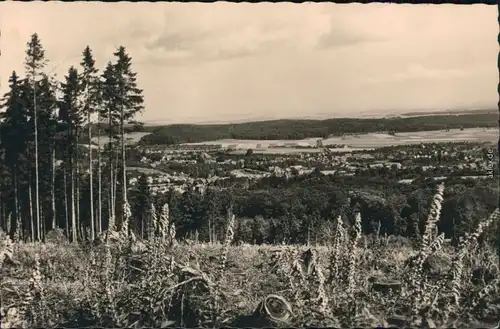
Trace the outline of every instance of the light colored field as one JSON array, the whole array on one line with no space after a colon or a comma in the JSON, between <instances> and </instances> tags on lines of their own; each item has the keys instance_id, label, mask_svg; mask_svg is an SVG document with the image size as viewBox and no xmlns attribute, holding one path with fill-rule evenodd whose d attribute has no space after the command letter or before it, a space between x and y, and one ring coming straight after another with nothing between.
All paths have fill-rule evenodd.
<instances>
[{"instance_id":1,"label":"light colored field","mask_svg":"<svg viewBox=\"0 0 500 329\"><path fill-rule=\"evenodd\" d=\"M324 152L322 148L288 148L284 147L280 148L277 148L267 148L253 149L253 152L257 154L288 154L307 153L311 153L311 154ZM347 147L345 148L329 148L330 151L336 153L344 153L357 151L369 150L373 148L353 148ZM229 153L237 155L246 153L247 149L238 149Z\"/></svg>"},{"instance_id":2,"label":"light colored field","mask_svg":"<svg viewBox=\"0 0 500 329\"><path fill-rule=\"evenodd\" d=\"M343 136L331 137L323 140L323 144L326 148L329 145L345 145L352 149L376 148L389 146L439 142L460 142L465 141L488 142L494 143L498 138L498 129L494 128L472 128L463 130L455 129L447 131L443 130L415 132L399 133L393 136L381 133L356 134ZM300 140L241 140L227 139L195 143L187 143L183 145L215 145L219 144L223 147L229 147L236 150L246 150L250 148L257 153L316 153L322 151L316 148L308 149L295 149L291 146L316 146L316 141L321 138L309 138ZM332 151L341 151L341 149L336 150L332 149ZM348 148L343 151L349 151Z\"/></svg>"},{"instance_id":3,"label":"light colored field","mask_svg":"<svg viewBox=\"0 0 500 329\"><path fill-rule=\"evenodd\" d=\"M373 134L357 135L341 137L332 137L323 141L323 145L334 144L345 144L351 147L379 147L399 145L440 142L459 142L466 141L489 142L495 142L498 138L498 129L474 128L462 130L456 129L447 131L443 130L416 132L398 133L394 136L386 134Z\"/></svg>"},{"instance_id":4,"label":"light colored field","mask_svg":"<svg viewBox=\"0 0 500 329\"><path fill-rule=\"evenodd\" d=\"M186 143L182 145L222 145L222 147L230 147L234 149L266 149L274 146L276 147L288 145L292 146L316 146L316 141L321 138L307 138L309 139L295 140L247 140L225 139L220 140L210 141L195 143Z\"/></svg>"},{"instance_id":5,"label":"light colored field","mask_svg":"<svg viewBox=\"0 0 500 329\"><path fill-rule=\"evenodd\" d=\"M164 172L153 168L132 167L131 167L127 167L127 171L137 171L141 173L150 174L165 174Z\"/></svg>"},{"instance_id":6,"label":"light colored field","mask_svg":"<svg viewBox=\"0 0 500 329\"><path fill-rule=\"evenodd\" d=\"M125 135L126 143L130 145L135 144L137 144L141 138L145 136L151 134L148 132L134 132ZM100 142L101 146L107 144L109 139L105 136L101 136L100 138ZM97 146L98 140L97 136L92 138L92 143L96 144Z\"/></svg>"}]
</instances>

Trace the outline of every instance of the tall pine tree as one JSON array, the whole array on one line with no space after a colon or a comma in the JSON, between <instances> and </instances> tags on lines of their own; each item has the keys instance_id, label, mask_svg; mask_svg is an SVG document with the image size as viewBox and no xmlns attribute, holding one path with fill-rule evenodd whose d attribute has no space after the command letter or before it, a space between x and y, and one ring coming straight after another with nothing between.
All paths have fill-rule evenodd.
<instances>
[{"instance_id":1,"label":"tall pine tree","mask_svg":"<svg viewBox=\"0 0 500 329\"><path fill-rule=\"evenodd\" d=\"M38 121L36 89L38 80L41 74L42 69L46 66L45 53L38 35L36 33L31 36L31 40L27 44L27 48L25 62L25 66L27 78L32 86L33 88L33 102L32 106L33 110L34 149L35 175L35 196L36 218L35 240L38 241L40 240L41 227L40 216L39 189L38 145Z\"/></svg>"},{"instance_id":2,"label":"tall pine tree","mask_svg":"<svg viewBox=\"0 0 500 329\"><path fill-rule=\"evenodd\" d=\"M139 178L135 189L133 195L133 199L132 214L135 221L135 225L130 225L135 229L140 232L141 238L148 237L155 233L150 229L154 226L149 222L150 216L149 216L152 200L151 193L146 174L142 174Z\"/></svg>"},{"instance_id":3,"label":"tall pine tree","mask_svg":"<svg viewBox=\"0 0 500 329\"><path fill-rule=\"evenodd\" d=\"M63 95L62 99L59 103L59 118L61 122L62 130L66 142L64 156L67 161L65 167L66 175L69 171L70 183L70 191L71 232L72 240L77 241L77 232L78 226L76 214L76 209L77 205L76 200L75 191L77 151L78 133L83 121L82 115L78 106L78 99L80 92L80 85L78 77L78 71L72 66L68 72L65 83L61 84Z\"/></svg>"},{"instance_id":4,"label":"tall pine tree","mask_svg":"<svg viewBox=\"0 0 500 329\"><path fill-rule=\"evenodd\" d=\"M26 110L26 103L23 98L24 94L22 90L23 86L18 75L14 71L9 79L9 92L5 94L0 107L5 110L2 114L3 121L0 127L1 142L0 147L4 150L5 162L9 171L12 176L12 184L11 189L13 193L12 198L13 204L9 205L12 216L11 228L8 228L13 236L15 228L25 226L21 225L20 206L21 208L19 189L22 172L21 168L25 166L24 156L26 151L28 122ZM16 233L21 234L21 232Z\"/></svg>"},{"instance_id":5,"label":"tall pine tree","mask_svg":"<svg viewBox=\"0 0 500 329\"><path fill-rule=\"evenodd\" d=\"M88 143L89 173L89 193L90 229L90 236L92 241L95 237L95 227L97 227L99 232L102 226L101 221L100 191L99 191L97 226L95 222L94 211L93 171L92 146L92 115L97 112L101 100L99 87L100 87L98 71L95 67L95 62L90 48L88 45L84 50L81 65L83 69L80 78L82 93L82 109L87 121ZM100 176L99 178L99 189L100 187ZM97 174L100 175L100 169Z\"/></svg>"},{"instance_id":6,"label":"tall pine tree","mask_svg":"<svg viewBox=\"0 0 500 329\"><path fill-rule=\"evenodd\" d=\"M41 79L36 90L37 108L38 154L39 177L40 195L41 231L43 238L48 227L54 228L56 226L55 219L55 199L53 183L54 174L53 169L54 160L53 159L55 149L56 119L56 114L57 102L55 86L54 82L50 80L48 76L42 75Z\"/></svg>"},{"instance_id":7,"label":"tall pine tree","mask_svg":"<svg viewBox=\"0 0 500 329\"><path fill-rule=\"evenodd\" d=\"M109 171L109 191L108 200L109 218L108 229L115 230L115 219L116 213L115 209L116 203L116 181L115 177L116 167L115 163L116 149L117 128L119 124L118 110L116 96L116 76L114 72L114 68L112 63L109 61L102 75L102 92L103 106L100 111L102 117L107 118L106 131L108 135L108 141L106 149L108 160L107 166Z\"/></svg>"},{"instance_id":8,"label":"tall pine tree","mask_svg":"<svg viewBox=\"0 0 500 329\"><path fill-rule=\"evenodd\" d=\"M137 87L136 75L131 68L131 58L126 52L124 47L120 46L114 54L117 58L117 62L114 66L115 79L116 83L115 95L117 102L117 107L119 110L119 126L120 130L122 177L121 187L122 195L121 204L122 212L127 201L127 195L126 156L125 140L125 125L136 125L135 117L143 108L143 100L142 90ZM125 221L126 219L122 216Z\"/></svg>"}]
</instances>

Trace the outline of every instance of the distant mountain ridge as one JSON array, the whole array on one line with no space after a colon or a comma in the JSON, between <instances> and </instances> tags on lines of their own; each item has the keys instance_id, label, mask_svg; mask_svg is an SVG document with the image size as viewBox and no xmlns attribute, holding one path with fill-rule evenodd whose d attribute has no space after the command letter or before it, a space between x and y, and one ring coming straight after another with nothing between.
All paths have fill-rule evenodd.
<instances>
[{"instance_id":1,"label":"distant mountain ridge","mask_svg":"<svg viewBox=\"0 0 500 329\"><path fill-rule=\"evenodd\" d=\"M418 116L439 115L453 115L474 114L480 114L497 113L500 111L497 109L478 109L474 110L468 109L465 109L461 110L446 110L438 111L416 112L407 112L400 115L400 116L404 117L413 116Z\"/></svg>"},{"instance_id":2,"label":"distant mountain ridge","mask_svg":"<svg viewBox=\"0 0 500 329\"><path fill-rule=\"evenodd\" d=\"M411 114L375 118L371 117L343 118L331 118L323 120L305 119L288 119L246 122L241 123L207 124L173 124L167 125L145 126L143 131L152 133L140 139L140 143L144 145L165 145L185 143L193 143L226 139L257 140L295 140L307 138L326 138L330 136L341 136L347 134L370 133L383 132L390 133L469 128L492 128L498 126L498 112L490 110L479 110L470 112L453 112L413 116Z\"/></svg>"},{"instance_id":3,"label":"distant mountain ridge","mask_svg":"<svg viewBox=\"0 0 500 329\"><path fill-rule=\"evenodd\" d=\"M305 116L301 116L286 118L275 118L267 116L255 116L242 119L228 120L202 120L194 122L183 122L160 120L146 120L142 121L145 127L150 127L182 124L197 125L215 125L236 124L282 120L314 120L318 121L330 119L350 118L354 119L367 118L408 117L438 115L451 115L474 114L498 113L498 109L452 109L446 110L439 110L417 111L397 113L373 114L367 111L361 112L357 115L348 117L340 115L333 115L328 113Z\"/></svg>"}]
</instances>

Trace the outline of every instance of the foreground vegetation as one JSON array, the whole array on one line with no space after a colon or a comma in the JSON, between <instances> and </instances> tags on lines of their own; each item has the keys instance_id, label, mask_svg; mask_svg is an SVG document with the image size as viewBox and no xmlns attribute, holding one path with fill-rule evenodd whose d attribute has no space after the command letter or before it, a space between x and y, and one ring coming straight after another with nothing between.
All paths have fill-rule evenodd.
<instances>
[{"instance_id":1,"label":"foreground vegetation","mask_svg":"<svg viewBox=\"0 0 500 329\"><path fill-rule=\"evenodd\" d=\"M292 140L308 138L326 138L330 136L341 136L345 134L386 132L393 133L467 128L486 127L497 127L498 112L484 111L459 115L436 115L415 117L373 118L368 119L358 118L336 118L324 120L277 120L258 122L252 122L236 124L214 124L210 125L178 124L155 127L145 127L145 130L152 133L141 138L140 143L144 145L164 145L210 141L222 139L279 140Z\"/></svg>"},{"instance_id":2,"label":"foreground vegetation","mask_svg":"<svg viewBox=\"0 0 500 329\"><path fill-rule=\"evenodd\" d=\"M474 325L490 326L497 321L500 313L500 287L498 263L491 248L481 234L500 218L498 209L475 228L473 233L462 238L458 248L451 247L437 231L444 185L440 185L432 203L422 239L413 242L392 236L363 236L361 232L361 216L357 215L351 227L339 217L332 225L332 235L327 246L277 246L233 245L235 217L229 214L226 235L222 244L178 243L174 238L175 226L169 222L168 207L164 207L160 216L152 219L156 234L140 242L125 230L111 231L91 245L68 244L57 230L50 233L46 244L32 244L14 243L3 235L2 242L2 312L6 327L159 326L207 327L228 325L241 327L314 325L335 327L420 326L427 328L469 328Z\"/></svg>"}]
</instances>

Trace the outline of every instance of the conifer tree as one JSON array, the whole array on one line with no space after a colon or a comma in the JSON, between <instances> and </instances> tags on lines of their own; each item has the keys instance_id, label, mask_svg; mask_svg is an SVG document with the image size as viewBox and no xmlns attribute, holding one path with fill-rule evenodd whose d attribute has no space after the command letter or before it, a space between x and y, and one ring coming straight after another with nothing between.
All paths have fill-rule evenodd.
<instances>
[{"instance_id":1,"label":"conifer tree","mask_svg":"<svg viewBox=\"0 0 500 329\"><path fill-rule=\"evenodd\" d=\"M65 167L66 173L69 172L71 197L70 200L71 233L73 242L77 240L77 233L78 225L75 210L76 210L75 193L75 170L77 158L77 135L83 121L83 119L78 107L78 99L81 86L78 79L78 72L73 66L68 70L68 74L65 78L66 82L61 85L63 95L62 99L59 103L59 118L61 122L63 134L65 138L65 144L64 157L67 159Z\"/></svg>"},{"instance_id":2,"label":"conifer tree","mask_svg":"<svg viewBox=\"0 0 500 329\"><path fill-rule=\"evenodd\" d=\"M26 145L27 115L23 98L22 85L19 77L14 70L9 79L9 92L5 94L0 107L5 110L2 114L3 120L0 130L1 139L0 146L4 152L5 163L12 177L13 204L9 206L12 216L11 227L9 229L13 235L15 227L19 227L18 222L21 221L19 188L21 176L20 168L22 168L25 163L23 159L26 149Z\"/></svg>"},{"instance_id":3,"label":"conifer tree","mask_svg":"<svg viewBox=\"0 0 500 329\"><path fill-rule=\"evenodd\" d=\"M124 47L120 46L114 54L117 60L113 70L116 76L116 88L114 92L118 104L116 104L119 111L119 122L121 149L121 164L122 180L121 184L122 196L121 203L123 207L127 201L127 184L126 169L125 126L138 123L134 119L136 114L143 110L143 101L142 90L138 88L136 78L137 74L132 71L131 66L131 58L126 52Z\"/></svg>"},{"instance_id":4,"label":"conifer tree","mask_svg":"<svg viewBox=\"0 0 500 329\"><path fill-rule=\"evenodd\" d=\"M82 110L87 119L88 141L89 169L89 190L90 230L91 240L94 240L95 236L94 202L93 185L93 167L94 169L92 158L92 115L97 112L100 100L99 79L97 75L98 71L95 67L95 61L93 57L92 52L88 45L83 52L83 58L81 64L83 71L80 76L82 95ZM99 205L98 218L98 223L101 221L101 213ZM98 229L102 224L97 224Z\"/></svg>"},{"instance_id":5,"label":"conifer tree","mask_svg":"<svg viewBox=\"0 0 500 329\"><path fill-rule=\"evenodd\" d=\"M149 217L148 215L150 211L152 200L150 189L147 178L147 174L143 174L139 177L136 188L133 194L133 198L132 215L136 222L134 226L141 234L141 238L148 237L153 233L147 230L151 226L149 222Z\"/></svg>"},{"instance_id":6,"label":"conifer tree","mask_svg":"<svg viewBox=\"0 0 500 329\"><path fill-rule=\"evenodd\" d=\"M54 176L54 161L56 126L56 115L57 102L55 84L48 76L42 75L38 85L36 96L37 100L37 115L39 162L39 174L40 200L41 226L42 239L44 237L48 227L55 228L55 196L53 184Z\"/></svg>"},{"instance_id":7,"label":"conifer tree","mask_svg":"<svg viewBox=\"0 0 500 329\"><path fill-rule=\"evenodd\" d=\"M116 87L116 76L114 72L114 68L112 63L109 61L102 75L102 92L103 106L101 109L101 115L107 119L106 130L108 134L108 141L106 150L108 156L109 184L109 197L108 201L109 217L108 229L115 229L115 193L116 189L115 170L115 158L116 152L115 148L116 128L118 124L116 95L115 91Z\"/></svg>"},{"instance_id":8,"label":"conifer tree","mask_svg":"<svg viewBox=\"0 0 500 329\"><path fill-rule=\"evenodd\" d=\"M62 83L56 81L44 71L46 64L45 53L37 34L33 34L27 44L25 63L26 77L21 77L13 72L9 82L9 90L0 102L0 213L0 226L8 230L12 235L28 237L32 241L43 240L48 230L65 226L68 237L75 242L89 229L91 240L103 230L103 208L109 217L108 228L115 228L116 213L122 214L122 207L127 201L127 183L125 134L130 125L137 125L135 115L142 110L142 91L137 87L136 75L131 69L131 59L122 46L114 53L116 61L108 64L100 77L90 47L84 49L81 62L81 75L74 67L70 68ZM102 163L107 177L101 177L101 153L99 144L97 154L97 168L95 168L92 138L94 134L93 126L97 126L97 138L100 139L101 128L108 135L109 141L105 155L108 160ZM147 182L143 181L137 195L135 190L132 198L139 198L139 205L149 206ZM146 230L144 214L148 210L133 208L143 215L134 217L138 221L129 227L144 234ZM79 144L84 138L88 144L88 158L84 157ZM89 175L80 175L82 166L86 168L88 163ZM100 192L109 187L109 196ZM81 201L79 195L80 187L84 188ZM97 190L93 187L97 175ZM109 201L109 207L100 207ZM94 200L97 192L99 200Z\"/></svg>"},{"instance_id":9,"label":"conifer tree","mask_svg":"<svg viewBox=\"0 0 500 329\"><path fill-rule=\"evenodd\" d=\"M37 242L40 238L40 231L41 227L40 216L39 191L39 178L38 155L38 122L36 89L37 85L37 81L40 76L42 69L46 66L45 53L38 36L36 33L31 36L31 40L27 44L27 48L25 62L25 66L27 78L32 86L33 90L33 103L31 104L33 108L33 120L34 142L34 152L35 174L35 196L36 218L36 226L35 239Z\"/></svg>"}]
</instances>

